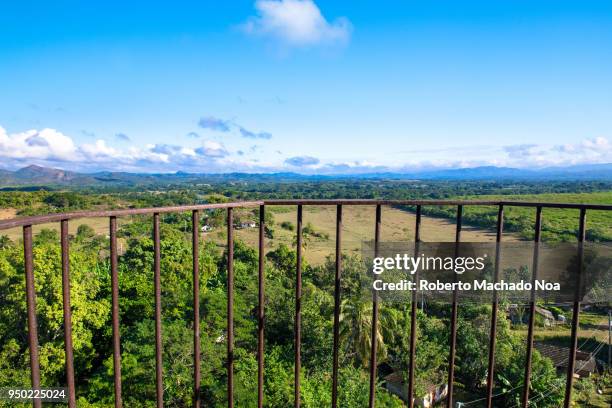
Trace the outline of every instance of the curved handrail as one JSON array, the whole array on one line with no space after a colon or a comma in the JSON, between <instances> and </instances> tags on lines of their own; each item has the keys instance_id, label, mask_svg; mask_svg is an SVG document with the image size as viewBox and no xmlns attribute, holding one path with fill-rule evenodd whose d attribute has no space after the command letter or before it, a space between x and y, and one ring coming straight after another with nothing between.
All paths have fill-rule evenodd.
<instances>
[{"instance_id":1,"label":"curved handrail","mask_svg":"<svg viewBox=\"0 0 612 408\"><path fill-rule=\"evenodd\" d=\"M198 210L254 207L262 205L406 205L417 206L440 205L491 206L510 206L579 209L602 210L612 210L612 205L596 204L562 203L514 201L468 200L396 200L374 199L274 199L270 200L248 201L193 205L112 210L96 210L51 214L39 216L21 217L0 221L0 230L4 230L22 226L35 225L74 219L90 217L112 217L161 213L180 212Z\"/></svg>"},{"instance_id":2,"label":"curved handrail","mask_svg":"<svg viewBox=\"0 0 612 408\"><path fill-rule=\"evenodd\" d=\"M112 217L136 215L162 213L178 212L199 210L216 209L236 208L255 207L263 204L263 201L245 201L243 202L219 203L195 205L160 207L139 208L133 209L109 210L80 211L75 212L51 214L39 216L22 217L0 221L0 230L10 229L21 226L35 225L74 219L90 217Z\"/></svg>"}]
</instances>

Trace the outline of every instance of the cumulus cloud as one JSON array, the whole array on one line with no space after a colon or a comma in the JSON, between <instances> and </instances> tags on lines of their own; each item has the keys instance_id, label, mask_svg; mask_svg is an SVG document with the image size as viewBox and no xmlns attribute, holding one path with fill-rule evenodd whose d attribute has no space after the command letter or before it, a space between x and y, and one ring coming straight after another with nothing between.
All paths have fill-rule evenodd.
<instances>
[{"instance_id":1,"label":"cumulus cloud","mask_svg":"<svg viewBox=\"0 0 612 408\"><path fill-rule=\"evenodd\" d=\"M518 167L533 166L559 166L590 163L607 163L612 162L612 145L605 137L598 137L594 138L586 139L579 143L572 144L550 145L525 144L505 146L503 149L509 159L509 163Z\"/></svg>"},{"instance_id":2,"label":"cumulus cloud","mask_svg":"<svg viewBox=\"0 0 612 408\"><path fill-rule=\"evenodd\" d=\"M80 152L84 155L86 159L106 158L110 158L121 155L116 149L106 145L106 140L98 140L93 144L83 144L80 148Z\"/></svg>"},{"instance_id":3,"label":"cumulus cloud","mask_svg":"<svg viewBox=\"0 0 612 408\"><path fill-rule=\"evenodd\" d=\"M206 129L223 132L229 132L230 130L231 122L227 120L220 119L212 116L206 116L208 117L203 117L199 120L198 124L201 128Z\"/></svg>"},{"instance_id":4,"label":"cumulus cloud","mask_svg":"<svg viewBox=\"0 0 612 408\"><path fill-rule=\"evenodd\" d=\"M256 132L250 131L242 127L239 128L239 129L241 136L245 138L258 139L266 139L268 140L272 138L272 135L268 132Z\"/></svg>"},{"instance_id":5,"label":"cumulus cloud","mask_svg":"<svg viewBox=\"0 0 612 408\"><path fill-rule=\"evenodd\" d=\"M31 130L19 133L9 135L4 128L0 127L0 157L9 157L15 159L41 159L68 160L75 155L77 148L71 138L53 129Z\"/></svg>"},{"instance_id":6,"label":"cumulus cloud","mask_svg":"<svg viewBox=\"0 0 612 408\"><path fill-rule=\"evenodd\" d=\"M309 46L323 44L343 44L349 41L352 30L352 26L348 19L341 17L330 22L325 18L316 4L311 0L259 0L255 2L256 15L251 17L242 26L243 31L249 34L270 38L290 46Z\"/></svg>"},{"instance_id":7,"label":"cumulus cloud","mask_svg":"<svg viewBox=\"0 0 612 408\"><path fill-rule=\"evenodd\" d=\"M320 163L320 160L317 158L309 156L295 156L293 157L287 158L284 162L292 166L298 167L311 166L316 165Z\"/></svg>"},{"instance_id":8,"label":"cumulus cloud","mask_svg":"<svg viewBox=\"0 0 612 408\"><path fill-rule=\"evenodd\" d=\"M182 170L197 172L222 172L235 171L258 172L282 171L288 168L308 173L349 174L380 172L396 172L442 168L474 167L491 165L535 169L544 167L612 163L612 143L605 137L590 138L576 143L551 145L537 144L522 144L503 146L473 146L457 155L457 149L441 149L423 150L418 154L407 152L392 152L383 159L365 160L323 160L307 155L295 156L285 155L279 151L271 150L265 155L265 147L259 145L233 146L231 153L222 142L212 140L192 141L193 147L165 143L117 147L102 139L78 144L69 136L55 129L33 129L15 133L9 133L0 126L0 167L15 168L33 164L77 170L118 170L144 172L164 172Z\"/></svg>"},{"instance_id":9,"label":"cumulus cloud","mask_svg":"<svg viewBox=\"0 0 612 408\"><path fill-rule=\"evenodd\" d=\"M203 146L198 148L194 151L199 155L207 157L218 158L225 157L229 155L229 153L225 147L221 143L214 141L207 140L203 142Z\"/></svg>"},{"instance_id":10,"label":"cumulus cloud","mask_svg":"<svg viewBox=\"0 0 612 408\"><path fill-rule=\"evenodd\" d=\"M118 149L109 145L106 140L100 139L92 143L76 144L72 138L54 129L30 130L20 133L8 134L4 128L0 127L0 161L5 167L14 168L32 164L84 170L89 170L168 171L186 169L205 171L223 171L225 165L223 162L230 154L220 142L205 140L198 149L170 144L152 144L144 146L130 146L124 149Z\"/></svg>"},{"instance_id":11,"label":"cumulus cloud","mask_svg":"<svg viewBox=\"0 0 612 408\"><path fill-rule=\"evenodd\" d=\"M196 132L192 132L194 131L187 133L187 137L192 138L198 138L201 136Z\"/></svg>"}]
</instances>

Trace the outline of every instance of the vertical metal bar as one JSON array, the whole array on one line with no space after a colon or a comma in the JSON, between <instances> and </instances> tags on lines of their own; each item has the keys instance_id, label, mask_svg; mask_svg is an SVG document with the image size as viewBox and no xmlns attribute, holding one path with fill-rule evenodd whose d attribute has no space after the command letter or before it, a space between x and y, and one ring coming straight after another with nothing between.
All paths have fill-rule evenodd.
<instances>
[{"instance_id":1,"label":"vertical metal bar","mask_svg":"<svg viewBox=\"0 0 612 408\"><path fill-rule=\"evenodd\" d=\"M119 308L118 299L119 295L118 282L117 239L117 226L116 217L112 216L109 221L110 239L111 288L112 296L112 322L113 344L114 389L115 393L115 408L122 408L122 403L121 365L120 337L119 316Z\"/></svg>"},{"instance_id":2,"label":"vertical metal bar","mask_svg":"<svg viewBox=\"0 0 612 408\"><path fill-rule=\"evenodd\" d=\"M234 389L233 367L234 357L234 316L233 312L234 298L234 279L233 262L234 254L233 231L233 208L229 207L227 210L227 244L228 248L227 257L227 388L228 408L234 408L234 402L233 393Z\"/></svg>"},{"instance_id":3,"label":"vertical metal bar","mask_svg":"<svg viewBox=\"0 0 612 408\"><path fill-rule=\"evenodd\" d=\"M532 287L529 314L529 322L527 340L527 346L525 367L524 380L524 385L522 399L522 406L525 408L528 406L531 371L531 364L533 348L533 343L535 316L535 285L534 283L537 278L539 253L539 248L541 237L542 206L536 206L536 213L534 243L533 265L532 268Z\"/></svg>"},{"instance_id":4,"label":"vertical metal bar","mask_svg":"<svg viewBox=\"0 0 612 408\"><path fill-rule=\"evenodd\" d=\"M450 353L449 360L448 383L448 387L447 408L453 408L454 373L454 369L456 353L457 322L458 300L458 292L456 288L453 292L450 328ZM461 238L462 222L463 206L458 204L457 209L455 243L455 256L457 256L459 251L459 243Z\"/></svg>"},{"instance_id":5,"label":"vertical metal bar","mask_svg":"<svg viewBox=\"0 0 612 408\"><path fill-rule=\"evenodd\" d=\"M370 371L369 408L374 408L375 404L375 392L377 372L377 354L378 346L377 342L378 316L379 311L378 296L377 292L373 291L372 319L371 326L371 341L370 364ZM381 206L379 203L376 207L376 219L375 223L374 256L377 257L379 252L381 221Z\"/></svg>"},{"instance_id":6,"label":"vertical metal bar","mask_svg":"<svg viewBox=\"0 0 612 408\"><path fill-rule=\"evenodd\" d=\"M575 298L573 306L573 312L571 334L571 340L567 374L564 404L565 408L570 407L573 384L577 344L577 337L579 326L580 301L582 294L582 271L584 259L584 245L586 229L586 209L581 207L580 212L578 240L579 244L578 249L578 272Z\"/></svg>"},{"instance_id":7,"label":"vertical metal bar","mask_svg":"<svg viewBox=\"0 0 612 408\"><path fill-rule=\"evenodd\" d=\"M27 315L28 325L28 343L30 354L31 384L34 389L40 388L40 373L38 343L37 323L36 308L36 296L34 280L33 265L32 234L32 229L31 225L23 226L24 258L26 289ZM40 399L33 399L33 407L38 408L42 407Z\"/></svg>"},{"instance_id":8,"label":"vertical metal bar","mask_svg":"<svg viewBox=\"0 0 612 408\"><path fill-rule=\"evenodd\" d=\"M294 407L299 408L301 403L300 398L300 383L301 361L301 307L302 285L302 205L298 205L297 210L297 251L296 274L295 303L295 330L294 347L295 351L294 378Z\"/></svg>"},{"instance_id":9,"label":"vertical metal bar","mask_svg":"<svg viewBox=\"0 0 612 408\"><path fill-rule=\"evenodd\" d=\"M416 361L415 357L416 353L416 340L417 318L417 304L418 302L417 291L416 289L412 291L411 310L410 335L408 386L408 408L414 408L414 391L415 369ZM415 233L415 245L414 256L417 257L419 252L421 237L420 239L421 216L421 212L422 210L421 205L417 205L416 210ZM419 270L417 270L414 281L418 283Z\"/></svg>"},{"instance_id":10,"label":"vertical metal bar","mask_svg":"<svg viewBox=\"0 0 612 408\"><path fill-rule=\"evenodd\" d=\"M68 404L70 408L76 408L75 384L74 377L73 354L72 329L70 291L70 271L69 248L68 220L61 220L61 243L62 265L62 282L63 304L64 332L65 353L66 365L65 363L66 378L69 394Z\"/></svg>"},{"instance_id":11,"label":"vertical metal bar","mask_svg":"<svg viewBox=\"0 0 612 408\"><path fill-rule=\"evenodd\" d=\"M200 269L199 264L199 234L200 236L199 219L200 214L197 209L192 212L192 253L193 275L193 323L194 371L194 385L193 408L200 408L201 404L200 387L201 378L200 365L200 356L201 352L200 347L200 290L199 273Z\"/></svg>"},{"instance_id":12,"label":"vertical metal bar","mask_svg":"<svg viewBox=\"0 0 612 408\"><path fill-rule=\"evenodd\" d=\"M156 363L156 390L157 408L163 408L163 373L162 350L162 334L161 311L161 293L160 270L160 220L159 213L154 213L154 229L153 233L154 237L154 282L155 304L155 341Z\"/></svg>"},{"instance_id":13,"label":"vertical metal bar","mask_svg":"<svg viewBox=\"0 0 612 408\"><path fill-rule=\"evenodd\" d=\"M338 392L338 375L339 353L339 328L341 297L341 249L342 227L342 205L337 205L336 230L336 242L335 275L334 302L334 315L333 338L333 361L332 384L332 407L337 408Z\"/></svg>"},{"instance_id":14,"label":"vertical metal bar","mask_svg":"<svg viewBox=\"0 0 612 408\"><path fill-rule=\"evenodd\" d=\"M264 335L265 325L265 271L264 267L265 255L264 241L265 233L265 206L261 204L259 215L259 253L258 276L258 408L262 408L264 396L263 390L264 378L264 345L265 339Z\"/></svg>"},{"instance_id":15,"label":"vertical metal bar","mask_svg":"<svg viewBox=\"0 0 612 408\"><path fill-rule=\"evenodd\" d=\"M492 408L492 398L494 378L495 351L496 343L497 326L498 304L498 294L495 289L493 297L490 328L489 349L488 363L487 380L487 408ZM503 223L504 209L502 204L498 208L497 226L496 235L496 254L494 268L494 281L497 282L499 278L499 272L501 257L501 243L503 231Z\"/></svg>"}]
</instances>

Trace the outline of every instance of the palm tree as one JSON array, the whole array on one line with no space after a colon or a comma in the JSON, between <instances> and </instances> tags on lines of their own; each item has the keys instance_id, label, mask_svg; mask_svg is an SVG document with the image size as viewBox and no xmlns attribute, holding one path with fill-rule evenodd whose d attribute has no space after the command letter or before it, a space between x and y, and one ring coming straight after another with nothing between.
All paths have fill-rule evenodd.
<instances>
[{"instance_id":1,"label":"palm tree","mask_svg":"<svg viewBox=\"0 0 612 408\"><path fill-rule=\"evenodd\" d=\"M340 324L340 335L341 341L344 341L348 350L352 350L346 355L354 358L355 363L365 367L369 364L372 328L372 302L360 297L356 299L347 299L343 301L341 305ZM385 308L381 306L376 332L377 346L377 361L384 361L387 357L387 349L384 339L392 340L398 332L398 324L395 314L391 313Z\"/></svg>"}]
</instances>

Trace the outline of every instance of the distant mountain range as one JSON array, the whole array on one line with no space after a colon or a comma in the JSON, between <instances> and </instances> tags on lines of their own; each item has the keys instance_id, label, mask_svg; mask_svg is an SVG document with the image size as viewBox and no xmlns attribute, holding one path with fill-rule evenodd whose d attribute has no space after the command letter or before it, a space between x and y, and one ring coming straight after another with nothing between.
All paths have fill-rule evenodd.
<instances>
[{"instance_id":1,"label":"distant mountain range","mask_svg":"<svg viewBox=\"0 0 612 408\"><path fill-rule=\"evenodd\" d=\"M14 171L0 169L0 188L23 186L71 186L75 187L130 186L164 184L241 182L275 182L355 179L432 180L449 180L460 181L479 180L504 181L519 180L523 181L570 180L595 180L612 181L612 163L606 164L581 165L562 167L551 167L533 170L490 166L455 169L433 170L396 173L391 172L343 175L308 175L288 172L276 173L228 173L212 174L179 172L154 174L121 172L107 172L81 173L33 165Z\"/></svg>"}]
</instances>

